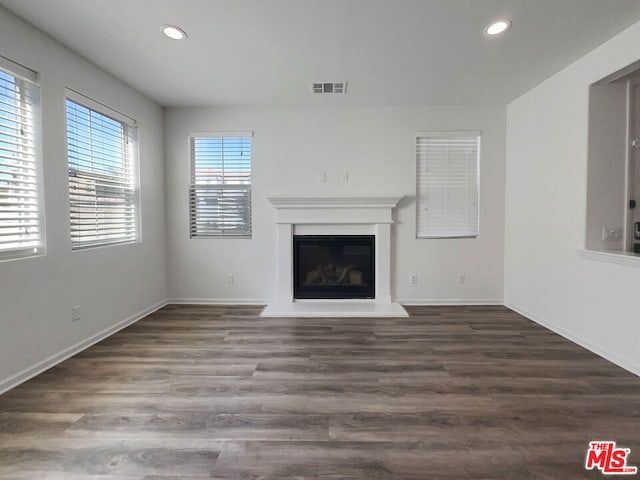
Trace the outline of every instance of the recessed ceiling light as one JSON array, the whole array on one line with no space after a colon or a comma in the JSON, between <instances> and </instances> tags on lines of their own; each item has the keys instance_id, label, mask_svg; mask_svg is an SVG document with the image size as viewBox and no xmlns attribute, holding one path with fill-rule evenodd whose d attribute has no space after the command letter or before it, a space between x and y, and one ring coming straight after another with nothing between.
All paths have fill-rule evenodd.
<instances>
[{"instance_id":1,"label":"recessed ceiling light","mask_svg":"<svg viewBox=\"0 0 640 480\"><path fill-rule=\"evenodd\" d=\"M186 33L178 27L171 25L163 25L162 28L163 33L168 37L175 40L181 40L187 37Z\"/></svg>"},{"instance_id":2,"label":"recessed ceiling light","mask_svg":"<svg viewBox=\"0 0 640 480\"><path fill-rule=\"evenodd\" d=\"M500 19L493 22L486 27L483 33L488 36L495 36L505 32L510 28L511 24L511 20L507 19Z\"/></svg>"}]
</instances>

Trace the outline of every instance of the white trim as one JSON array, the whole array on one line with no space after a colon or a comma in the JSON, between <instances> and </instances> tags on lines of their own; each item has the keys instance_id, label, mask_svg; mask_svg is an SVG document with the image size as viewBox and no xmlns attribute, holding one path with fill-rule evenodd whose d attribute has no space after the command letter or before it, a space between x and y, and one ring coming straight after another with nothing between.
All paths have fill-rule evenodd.
<instances>
[{"instance_id":1,"label":"white trim","mask_svg":"<svg viewBox=\"0 0 640 480\"><path fill-rule=\"evenodd\" d=\"M290 312L292 317L300 309L292 305L293 299L293 238L298 229L307 231L314 230L314 235L335 233L334 226L339 225L340 234L361 234L364 225L368 225L375 237L375 298L374 303L378 304L378 313L385 309L401 315L404 312L399 304L391 301L391 225L393 221L393 208L403 199L403 195L274 195L266 197L276 210L276 221L278 233L278 240L276 246L276 295L261 316L272 316L277 312ZM344 313L334 308L335 316L352 316L354 309ZM318 314L328 313L332 309L323 307L317 310ZM371 311L371 307L363 308L360 317ZM320 300L330 305L329 299Z\"/></svg>"},{"instance_id":2,"label":"white trim","mask_svg":"<svg viewBox=\"0 0 640 480\"><path fill-rule=\"evenodd\" d=\"M323 318L398 318L410 316L400 304L393 302L383 303L372 300L355 299L332 300L297 300L293 302L279 303L270 303L261 313L260 317L291 317L298 318L302 317Z\"/></svg>"},{"instance_id":3,"label":"white trim","mask_svg":"<svg viewBox=\"0 0 640 480\"><path fill-rule=\"evenodd\" d=\"M236 138L244 137L253 138L255 132L248 130L250 131L227 131L205 132L191 132L188 134L189 138L199 137L210 138Z\"/></svg>"},{"instance_id":4,"label":"white trim","mask_svg":"<svg viewBox=\"0 0 640 480\"><path fill-rule=\"evenodd\" d=\"M20 94L14 99L5 99L5 103L15 100L17 109L19 103L22 112L16 115L15 122L26 128L26 134L14 140L14 147L7 150L17 155L16 159L21 159L24 168L32 168L34 173L31 181L36 183L28 187L19 181L9 180L9 184L16 193L26 193L24 189L31 190L35 196L35 211L30 211L37 217L31 219L37 221L37 238L32 240L2 241L3 247L0 252L0 261L22 259L37 256L45 256L47 252L44 185L43 143L42 126L41 89L38 83L32 82L35 78L26 78L21 75L20 65L12 62L4 57L0 56L0 60L4 60L7 65L15 65L18 72L7 70L8 75L14 78L14 84L18 87ZM8 225L0 226L0 230L20 226L20 224ZM7 248L6 245L19 243L17 247ZM25 243L37 242L37 245L25 246ZM29 153L29 146L32 141L32 153ZM10 205L16 200L9 198ZM7 97L4 93L1 97Z\"/></svg>"},{"instance_id":5,"label":"white trim","mask_svg":"<svg viewBox=\"0 0 640 480\"><path fill-rule=\"evenodd\" d=\"M182 305L238 305L261 306L266 306L270 301L266 299L255 299L233 298L171 298L166 301L167 306L171 304Z\"/></svg>"},{"instance_id":6,"label":"white trim","mask_svg":"<svg viewBox=\"0 0 640 480\"><path fill-rule=\"evenodd\" d=\"M82 93L67 87L65 90L65 94L66 98L83 106L130 126L136 126L136 120L125 114L116 110L109 106Z\"/></svg>"},{"instance_id":7,"label":"white trim","mask_svg":"<svg viewBox=\"0 0 640 480\"><path fill-rule=\"evenodd\" d=\"M478 238L480 233L481 166L482 146L482 132L428 131L417 133L415 141L416 165L416 198L416 239L461 238ZM466 186L464 195L459 192L455 194L465 207L456 208L449 200L451 192L450 174L459 179ZM430 200L433 189L442 190L445 198L444 205L437 201L430 206ZM464 165L452 162L452 158L458 158L462 154L454 145L462 144L469 149L464 155ZM463 214L466 218L464 226L450 227L450 219ZM456 153L451 157L450 146ZM474 155L468 155L473 151Z\"/></svg>"},{"instance_id":8,"label":"white trim","mask_svg":"<svg viewBox=\"0 0 640 480\"><path fill-rule=\"evenodd\" d=\"M626 252L632 250L633 244L633 224L634 210L625 207L629 206L632 199L631 195L634 190L634 178L631 174L633 171L633 162L635 154L635 149L632 144L631 135L633 131L634 121L632 116L633 110L633 93L634 89L630 80L626 81L626 100L625 111L626 117L625 122L626 126L625 137L626 146L625 153L625 171L624 212L623 239L623 250Z\"/></svg>"},{"instance_id":9,"label":"white trim","mask_svg":"<svg viewBox=\"0 0 640 480\"><path fill-rule=\"evenodd\" d=\"M398 299L397 303L408 306L487 306L504 306L504 301L501 299ZM174 304L179 305L240 305L265 306L271 302L267 299L221 298L171 298L166 301L166 305ZM342 300L344 302L353 302L358 300ZM359 300L362 302L366 302L370 300ZM305 301L297 300L300 303ZM313 302L312 299L306 302ZM341 300L334 300L339 303Z\"/></svg>"},{"instance_id":10,"label":"white trim","mask_svg":"<svg viewBox=\"0 0 640 480\"><path fill-rule=\"evenodd\" d=\"M633 63L605 77L595 82L594 81L594 85L606 85L614 82L623 78L628 75L632 73L640 67L640 60Z\"/></svg>"},{"instance_id":11,"label":"white trim","mask_svg":"<svg viewBox=\"0 0 640 480\"><path fill-rule=\"evenodd\" d=\"M211 298L206 299L198 298L174 298L162 301L135 314L122 321L95 334L84 340L25 369L20 372L0 381L0 395L12 389L56 365L164 307L171 304L184 305L241 305L264 306L269 302L265 299ZM551 322L542 321L534 315L519 307L501 300L481 299L400 299L399 303L409 306L470 306L477 305L504 306L510 309L545 328L573 342L640 377L640 365L635 364L595 345L579 336L567 331Z\"/></svg>"},{"instance_id":12,"label":"white trim","mask_svg":"<svg viewBox=\"0 0 640 480\"><path fill-rule=\"evenodd\" d=\"M405 306L479 306L504 306L504 301L501 299L398 299L399 303Z\"/></svg>"},{"instance_id":13,"label":"white trim","mask_svg":"<svg viewBox=\"0 0 640 480\"><path fill-rule=\"evenodd\" d=\"M189 165L188 194L187 200L189 224L189 240L200 239L252 239L253 225L253 131L248 131L237 132L189 133L188 138ZM244 190L244 195L233 194L230 198L238 199L237 205L245 204L248 208L248 217L241 223L237 219L232 220L237 231L232 234L220 228L210 228L197 222L201 215L209 216L212 221L225 223L230 212L228 208L220 208L211 210L209 206L199 206L200 190L205 189L211 192L223 192L229 188L233 191ZM220 139L222 149L219 154L213 154L216 159L222 161L222 183L212 177L205 175L201 178L204 182L199 181L200 177L196 166L198 162L196 144L200 140L208 139ZM249 169L248 176L241 180L225 168L225 139L237 139L241 139L240 152L247 138L249 143ZM216 183L209 183L208 177L211 181L216 180Z\"/></svg>"},{"instance_id":14,"label":"white trim","mask_svg":"<svg viewBox=\"0 0 640 480\"><path fill-rule=\"evenodd\" d=\"M79 93L67 88L65 103L65 121L67 141L65 142L68 171L68 201L71 222L69 231L71 248L72 252L127 243L142 243L141 208L141 185L138 128L134 120L114 110ZM126 206L132 205L134 214L132 221L121 217L119 225L127 232L118 238L87 240L83 232L74 235L74 214L78 214L78 199L72 200L72 192L80 178L94 175L86 173L77 174L83 169L77 166L72 167L70 147L83 148L93 141L97 134L90 125L88 136L80 140L71 140L69 132L76 129L75 120L78 114L76 106L88 109L100 115L118 122L122 126L123 140L125 144L123 159L124 171L119 173L111 184L116 185L127 190L128 185L132 183L134 196L133 202L129 202L130 196L123 191L121 198ZM110 156L96 159L91 151L90 158L101 166L95 175L99 177L108 176L105 165L116 161ZM88 192L85 185L81 185L83 197L88 199ZM93 224L98 227L106 220L94 219ZM133 223L134 238L127 236ZM70 116L70 105L74 105ZM104 208L98 205L97 210ZM98 194L96 190L96 199Z\"/></svg>"},{"instance_id":15,"label":"white trim","mask_svg":"<svg viewBox=\"0 0 640 480\"><path fill-rule=\"evenodd\" d=\"M11 256L3 256L4 254L0 252L0 263L42 257L46 257L46 249L43 247L39 247L37 251L33 251L38 247L28 247L24 249L9 250Z\"/></svg>"},{"instance_id":16,"label":"white trim","mask_svg":"<svg viewBox=\"0 0 640 480\"><path fill-rule=\"evenodd\" d=\"M136 322L167 305L167 301L162 301L141 311L71 346L1 381L0 382L0 395L38 375L99 342Z\"/></svg>"},{"instance_id":17,"label":"white trim","mask_svg":"<svg viewBox=\"0 0 640 480\"><path fill-rule=\"evenodd\" d=\"M580 255L585 259L603 262L636 267L640 267L640 255L626 252L605 252L586 250L579 250Z\"/></svg>"},{"instance_id":18,"label":"white trim","mask_svg":"<svg viewBox=\"0 0 640 480\"><path fill-rule=\"evenodd\" d=\"M482 137L482 130L459 130L461 131L449 130L442 131L434 130L416 130L416 137L438 138L445 137L473 136Z\"/></svg>"},{"instance_id":19,"label":"white trim","mask_svg":"<svg viewBox=\"0 0 640 480\"><path fill-rule=\"evenodd\" d=\"M15 62L6 57L0 55L0 67L1 69L18 76L32 83L37 83L38 79L38 73L35 71L25 66Z\"/></svg>"},{"instance_id":20,"label":"white trim","mask_svg":"<svg viewBox=\"0 0 640 480\"><path fill-rule=\"evenodd\" d=\"M618 355L602 348L586 340L578 335L568 331L552 322L544 321L524 309L510 303L505 303L506 307L547 329L582 347L595 354L605 359L636 375L640 376L640 365L636 364L618 356Z\"/></svg>"},{"instance_id":21,"label":"white trim","mask_svg":"<svg viewBox=\"0 0 640 480\"><path fill-rule=\"evenodd\" d=\"M334 225L339 224L393 224L392 210L403 197L399 195L331 195L315 196L293 195L277 195L273 196L267 196L267 200L276 208L276 223L293 225L308 224Z\"/></svg>"},{"instance_id":22,"label":"white trim","mask_svg":"<svg viewBox=\"0 0 640 480\"><path fill-rule=\"evenodd\" d=\"M332 208L351 209L356 208L381 208L392 209L404 197L401 195L373 195L369 196L355 195L349 195L337 196L333 195L317 196L295 195L280 195L266 197L276 209L325 208L329 207Z\"/></svg>"}]
</instances>

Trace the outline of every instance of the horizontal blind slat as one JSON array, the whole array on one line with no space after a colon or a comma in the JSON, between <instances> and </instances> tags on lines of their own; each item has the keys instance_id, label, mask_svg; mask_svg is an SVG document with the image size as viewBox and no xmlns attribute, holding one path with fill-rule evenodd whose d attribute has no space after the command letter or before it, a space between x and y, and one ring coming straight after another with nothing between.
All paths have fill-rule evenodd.
<instances>
[{"instance_id":1,"label":"horizontal blind slat","mask_svg":"<svg viewBox=\"0 0 640 480\"><path fill-rule=\"evenodd\" d=\"M242 136L224 136L215 134L211 136L195 137L190 138L191 180L189 208L190 216L190 232L192 237L251 236L251 138Z\"/></svg>"},{"instance_id":2,"label":"horizontal blind slat","mask_svg":"<svg viewBox=\"0 0 640 480\"><path fill-rule=\"evenodd\" d=\"M435 131L433 134L421 135L416 138L416 166L417 170L416 181L417 195L416 220L418 237L441 237L476 236L478 231L478 185L479 135L458 135L450 133L442 135Z\"/></svg>"},{"instance_id":3,"label":"horizontal blind slat","mask_svg":"<svg viewBox=\"0 0 640 480\"><path fill-rule=\"evenodd\" d=\"M42 212L39 192L41 183L40 168L36 154L36 135L34 113L37 107L38 87L33 82L34 78L27 79L1 68L0 73L0 259L15 258L43 249L42 223ZM23 72L27 69L21 68Z\"/></svg>"},{"instance_id":4,"label":"horizontal blind slat","mask_svg":"<svg viewBox=\"0 0 640 480\"><path fill-rule=\"evenodd\" d=\"M135 153L133 147L133 127L67 98L67 131L71 236L73 250L105 245L128 242L138 240L138 201L139 193L136 176Z\"/></svg>"}]
</instances>

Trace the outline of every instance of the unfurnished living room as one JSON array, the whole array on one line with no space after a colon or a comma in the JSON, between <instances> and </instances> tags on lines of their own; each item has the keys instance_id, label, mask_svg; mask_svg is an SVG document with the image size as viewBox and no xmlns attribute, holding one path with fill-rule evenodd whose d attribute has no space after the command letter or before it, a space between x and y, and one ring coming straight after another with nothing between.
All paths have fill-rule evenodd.
<instances>
[{"instance_id":1,"label":"unfurnished living room","mask_svg":"<svg viewBox=\"0 0 640 480\"><path fill-rule=\"evenodd\" d=\"M409 480L462 479L487 480L640 478L640 205L640 15L640 0L0 0L0 480Z\"/></svg>"}]
</instances>

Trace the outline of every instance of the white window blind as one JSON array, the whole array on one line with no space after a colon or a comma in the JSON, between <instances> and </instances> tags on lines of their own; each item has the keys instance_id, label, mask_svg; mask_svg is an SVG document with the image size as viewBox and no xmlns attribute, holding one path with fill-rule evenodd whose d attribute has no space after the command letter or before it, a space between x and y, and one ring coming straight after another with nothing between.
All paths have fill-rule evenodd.
<instances>
[{"instance_id":1,"label":"white window blind","mask_svg":"<svg viewBox=\"0 0 640 480\"><path fill-rule=\"evenodd\" d=\"M190 137L191 178L190 183L190 234L191 238L204 237L251 237L251 142L252 132L231 134L214 134L194 135Z\"/></svg>"},{"instance_id":2,"label":"white window blind","mask_svg":"<svg viewBox=\"0 0 640 480\"><path fill-rule=\"evenodd\" d=\"M39 123L39 89L35 82L37 75L33 72L0 56L0 260L37 255L45 252L44 219L42 197L42 168L39 151L40 140Z\"/></svg>"},{"instance_id":3,"label":"white window blind","mask_svg":"<svg viewBox=\"0 0 640 480\"><path fill-rule=\"evenodd\" d=\"M66 110L71 237L72 250L119 243L138 241L139 221L139 186L137 172L137 129L134 121L89 99L82 98L77 94L71 99L67 93Z\"/></svg>"},{"instance_id":4,"label":"white window blind","mask_svg":"<svg viewBox=\"0 0 640 480\"><path fill-rule=\"evenodd\" d=\"M478 235L478 216L480 136L480 132L426 132L417 134L416 141L417 186L417 238L423 238L474 237Z\"/></svg>"}]
</instances>

